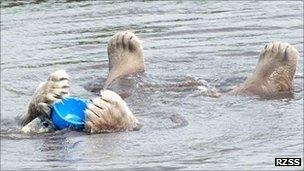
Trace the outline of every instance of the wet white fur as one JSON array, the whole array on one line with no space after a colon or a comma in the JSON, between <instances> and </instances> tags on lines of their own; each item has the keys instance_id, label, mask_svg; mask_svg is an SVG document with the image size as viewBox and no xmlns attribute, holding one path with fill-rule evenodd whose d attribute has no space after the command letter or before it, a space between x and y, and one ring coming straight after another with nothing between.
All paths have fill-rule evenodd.
<instances>
[{"instance_id":1,"label":"wet white fur","mask_svg":"<svg viewBox=\"0 0 304 171\"><path fill-rule=\"evenodd\" d=\"M27 111L26 112L21 118L21 125L24 126L40 115L45 115L49 118L51 110L50 108L53 103L58 100L59 100L65 96L69 96L69 77L65 70L59 70L58 71L51 73L46 82L40 83L27 107Z\"/></svg>"},{"instance_id":2,"label":"wet white fur","mask_svg":"<svg viewBox=\"0 0 304 171\"><path fill-rule=\"evenodd\" d=\"M108 90L100 90L100 96L93 98L92 102L87 106L86 115L85 130L90 133L110 132L117 131L131 131L137 126L138 121L122 98L115 92ZM109 64L109 75L105 87L109 86L115 79L126 75L144 71L145 68L144 63L144 58L141 45L139 40L133 33L126 31L114 35L110 40L108 44ZM59 70L51 73L47 81L39 85L28 106L27 112L21 117L21 125L24 126L39 116L44 115L48 118L50 118L51 106L55 101L59 100L65 96L69 95L69 75L63 70Z\"/></svg>"}]
</instances>

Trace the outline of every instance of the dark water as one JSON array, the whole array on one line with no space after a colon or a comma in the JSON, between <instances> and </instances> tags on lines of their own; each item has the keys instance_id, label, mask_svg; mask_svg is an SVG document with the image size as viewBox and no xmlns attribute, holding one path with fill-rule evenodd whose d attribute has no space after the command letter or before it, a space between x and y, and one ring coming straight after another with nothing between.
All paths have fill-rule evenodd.
<instances>
[{"instance_id":1,"label":"dark water","mask_svg":"<svg viewBox=\"0 0 304 171\"><path fill-rule=\"evenodd\" d=\"M174 2L154 1L118 2L86 1L54 2L42 1L3 1L1 6L1 169L141 169L151 168L158 169L170 168L175 169L287 169L274 167L274 157L303 157L303 2L269 1L265 2L233 1L228 2L220 1L178 1ZM77 132L60 132L44 135L24 135L20 133L16 117L24 112L26 105L38 84L46 79L49 74L58 69L66 69L71 78L72 94L84 98L94 97L96 93L87 90L94 86L103 85L108 69L106 43L112 35L121 30L133 30L143 41L147 70L145 74L139 77L125 79L113 88L117 91L128 92L130 96L126 100L133 112L143 125L141 131L91 135ZM296 47L300 53L299 65L296 72L294 98L277 100L263 100L255 98L226 96L214 98L205 95L204 91L215 88L226 91L243 82L254 70L260 51L267 42L280 40L288 42Z\"/></svg>"}]
</instances>

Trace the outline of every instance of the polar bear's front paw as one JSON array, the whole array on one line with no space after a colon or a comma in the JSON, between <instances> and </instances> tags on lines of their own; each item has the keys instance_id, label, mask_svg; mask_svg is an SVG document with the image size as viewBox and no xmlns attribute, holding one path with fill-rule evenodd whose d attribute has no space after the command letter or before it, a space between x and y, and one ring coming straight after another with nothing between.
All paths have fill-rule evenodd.
<instances>
[{"instance_id":1,"label":"polar bear's front paw","mask_svg":"<svg viewBox=\"0 0 304 171\"><path fill-rule=\"evenodd\" d=\"M45 94L45 100L44 102L50 105L52 105L52 103L58 100L63 98L65 96L69 95L69 77L67 73L63 70L60 70L55 72L50 75L47 82L46 81Z\"/></svg>"},{"instance_id":2,"label":"polar bear's front paw","mask_svg":"<svg viewBox=\"0 0 304 171\"><path fill-rule=\"evenodd\" d=\"M92 101L87 107L86 114L86 120L85 127L87 132L94 133L106 132L123 131L131 131L136 127L138 122L124 101L119 95L112 91L106 90L101 92L101 97L94 98Z\"/></svg>"},{"instance_id":3,"label":"polar bear's front paw","mask_svg":"<svg viewBox=\"0 0 304 171\"><path fill-rule=\"evenodd\" d=\"M45 82L40 84L37 89L28 106L27 112L23 117L22 115L21 123L23 126L30 122L37 117L41 115L45 115L48 117L50 117L51 110L51 106L54 102L63 98L64 97L69 95L69 77L67 73L63 70L59 70L54 72L47 78L49 79Z\"/></svg>"}]
</instances>

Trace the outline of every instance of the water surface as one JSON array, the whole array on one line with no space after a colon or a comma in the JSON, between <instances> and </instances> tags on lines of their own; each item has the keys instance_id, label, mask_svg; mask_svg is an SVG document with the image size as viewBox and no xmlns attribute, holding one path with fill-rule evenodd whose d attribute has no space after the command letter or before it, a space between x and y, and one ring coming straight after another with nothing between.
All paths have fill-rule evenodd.
<instances>
[{"instance_id":1,"label":"water surface","mask_svg":"<svg viewBox=\"0 0 304 171\"><path fill-rule=\"evenodd\" d=\"M252 2L246 1L208 1L136 1L132 2L122 1L78 1L58 2L38 1L3 1L1 10L1 169L145 169L149 168L182 170L219 169L279 169L274 166L274 157L303 157L303 2L265 1ZM108 72L106 45L112 35L121 30L133 30L143 42L147 70L145 74L124 79L112 89L129 94L126 100L133 112L143 125L140 131L89 135L77 132L59 132L43 135L24 135L19 132L20 128L17 124L18 116L24 112L27 104L39 83L45 80L50 73L58 69L65 69L70 74L72 94L82 98L90 98L96 96L92 89L98 90L103 84ZM268 43L277 40L285 41L295 46L300 54L299 65L296 72L294 98L290 99L268 100L246 97L223 96L219 98L213 98L206 95L205 90L216 89L227 91L243 82L254 70L260 50ZM295 167L287 169L300 169Z\"/></svg>"}]
</instances>

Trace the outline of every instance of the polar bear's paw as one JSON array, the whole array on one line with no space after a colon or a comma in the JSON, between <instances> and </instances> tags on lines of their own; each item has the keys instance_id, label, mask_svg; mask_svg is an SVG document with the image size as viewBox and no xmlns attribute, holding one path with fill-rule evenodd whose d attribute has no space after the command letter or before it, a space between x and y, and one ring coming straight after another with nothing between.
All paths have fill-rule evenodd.
<instances>
[{"instance_id":1,"label":"polar bear's paw","mask_svg":"<svg viewBox=\"0 0 304 171\"><path fill-rule=\"evenodd\" d=\"M69 77L67 73L63 70L58 70L50 75L47 82L46 83L41 95L45 95L45 97L44 102L50 105L54 102L58 100L63 98L65 96L69 95Z\"/></svg>"},{"instance_id":2,"label":"polar bear's paw","mask_svg":"<svg viewBox=\"0 0 304 171\"><path fill-rule=\"evenodd\" d=\"M296 49L294 47L287 43L286 42L274 41L275 42L271 42L265 45L264 50L263 48L260 54L260 61L265 59L279 61L293 60L297 60L297 57L298 53Z\"/></svg>"},{"instance_id":3,"label":"polar bear's paw","mask_svg":"<svg viewBox=\"0 0 304 171\"><path fill-rule=\"evenodd\" d=\"M128 31L124 31L116 34L110 39L108 43L108 47L109 69L109 74L106 82L105 87L109 86L114 80L118 78L126 75L133 74L144 71L145 69L143 52L140 40L138 38L134 33Z\"/></svg>"},{"instance_id":4,"label":"polar bear's paw","mask_svg":"<svg viewBox=\"0 0 304 171\"><path fill-rule=\"evenodd\" d=\"M128 31L124 31L116 34L109 40L108 45L108 55L112 57L114 60L119 58L123 58L123 57L139 55L138 53L142 51L142 47L140 41L137 36L133 33ZM114 64L110 62L110 67L114 67L111 65Z\"/></svg>"},{"instance_id":5,"label":"polar bear's paw","mask_svg":"<svg viewBox=\"0 0 304 171\"><path fill-rule=\"evenodd\" d=\"M261 51L259 60L256 67L255 71L252 76L247 79L244 84L237 89L233 90L231 94L240 94L257 95L263 97L270 97L275 96L284 92L290 92L293 87L293 82L294 76L297 66L297 62L299 55L298 51L294 47L287 43L276 41L267 44Z\"/></svg>"},{"instance_id":6,"label":"polar bear's paw","mask_svg":"<svg viewBox=\"0 0 304 171\"><path fill-rule=\"evenodd\" d=\"M37 117L41 115L45 115L49 118L51 110L51 105L56 101L61 99L64 97L69 95L69 77L67 73L63 70L59 70L54 72L48 77L48 78L46 82L42 83L37 87L36 91L28 105L27 113L23 115L21 119L21 125L23 126L27 124Z\"/></svg>"},{"instance_id":7,"label":"polar bear's paw","mask_svg":"<svg viewBox=\"0 0 304 171\"><path fill-rule=\"evenodd\" d=\"M85 126L86 132L91 133L113 132L118 131L131 131L135 129L138 125L138 121L133 114L123 99L119 95L112 91L108 90L102 90L100 93L101 96L94 99L92 101L87 107L86 112L85 110L86 116L86 121Z\"/></svg>"}]
</instances>

